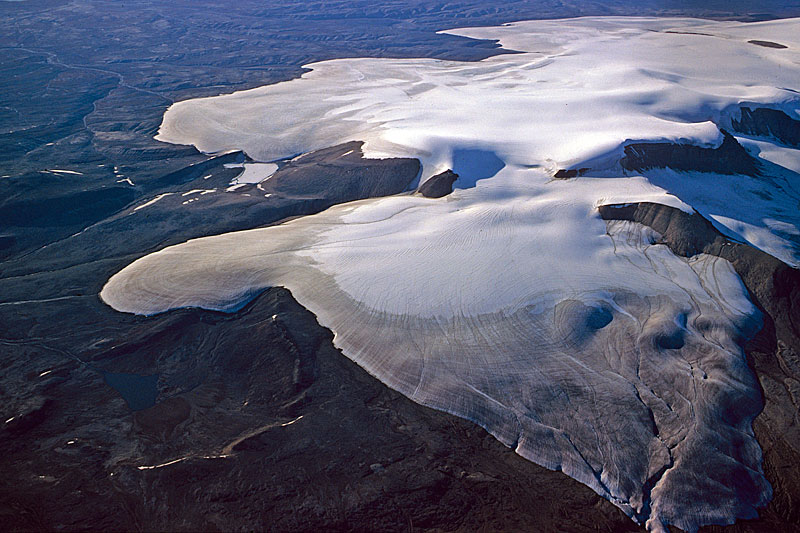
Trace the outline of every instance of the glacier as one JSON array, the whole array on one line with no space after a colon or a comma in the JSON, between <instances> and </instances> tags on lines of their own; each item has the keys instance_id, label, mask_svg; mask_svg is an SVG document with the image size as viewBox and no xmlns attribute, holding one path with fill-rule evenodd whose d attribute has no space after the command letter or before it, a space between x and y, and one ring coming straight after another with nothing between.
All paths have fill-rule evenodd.
<instances>
[{"instance_id":1,"label":"glacier","mask_svg":"<svg viewBox=\"0 0 800 533\"><path fill-rule=\"evenodd\" d=\"M690 532L701 526L755 516L771 495L751 423L761 408L760 390L740 344L760 328L761 316L729 262L714 256L678 257L660 243L657 232L632 222L601 220L598 206L648 201L704 215L730 237L751 244L795 267L800 261L797 166L800 149L764 139L739 139L763 167L762 174L732 176L658 169L630 173L619 164L627 144L665 142L717 148L741 106L772 108L799 118L800 19L753 23L654 18L582 18L512 23L500 27L447 30L451 34L498 41L510 53L471 63L423 59L342 59L311 64L301 78L251 90L175 103L167 111L157 139L213 153L239 149L264 164L349 141L364 141L364 153L370 158L413 157L423 162L419 183L450 168L459 175L453 193L438 200L410 193L347 203L275 226L192 240L145 256L108 279L100 298L119 311L149 315L188 305L225 311L238 309L264 288L283 285L333 333L335 346L377 378L417 402L475 421L524 457L583 482L653 532L672 524ZM581 168L580 177L554 179L559 170ZM787 48L758 46L749 41L776 42Z\"/></svg>"}]
</instances>

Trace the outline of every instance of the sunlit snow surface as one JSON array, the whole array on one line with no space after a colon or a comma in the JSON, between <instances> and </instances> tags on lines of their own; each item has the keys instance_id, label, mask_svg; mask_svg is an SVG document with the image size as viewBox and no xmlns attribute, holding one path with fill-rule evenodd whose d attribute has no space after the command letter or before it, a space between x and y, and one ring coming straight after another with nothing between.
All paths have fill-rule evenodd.
<instances>
[{"instance_id":1,"label":"sunlit snow surface","mask_svg":"<svg viewBox=\"0 0 800 533\"><path fill-rule=\"evenodd\" d=\"M249 184L257 184L269 178L279 167L273 163L246 163L236 164L225 164L225 168L243 168L242 172L231 181L231 186Z\"/></svg>"},{"instance_id":2,"label":"sunlit snow surface","mask_svg":"<svg viewBox=\"0 0 800 533\"><path fill-rule=\"evenodd\" d=\"M335 334L335 345L375 376L418 402L474 420L526 458L580 480L655 531L670 523L688 530L750 516L771 497L750 423L760 409L760 393L737 340L754 332L761 320L729 262L702 254L689 260L674 256L650 229L628 222L604 223L596 212L599 204L646 201L701 211L726 231L794 265L799 260L797 174L777 166L767 179L661 171L626 177L618 164L624 142L633 140L682 141L711 146L721 142L718 128L740 102L779 108L798 118L800 20L751 24L675 19L594 18L519 23L496 28L472 28L449 33L500 40L504 47L522 52L471 63L424 60L347 59L317 63L300 79L230 95L175 103L167 112L158 138L208 151L243 150L256 161L271 161L350 140L364 140L368 157L419 157L423 163L422 180L450 167L460 174L454 194L437 200L408 195L343 204L278 226L194 240L141 258L111 278L100 296L115 309L147 315L186 305L232 311L267 286L285 286ZM758 145L767 162L796 161L796 151L769 143ZM555 169L584 166L593 169L582 179L552 180ZM788 49L763 48L746 42L753 39L779 42Z\"/></svg>"}]
</instances>

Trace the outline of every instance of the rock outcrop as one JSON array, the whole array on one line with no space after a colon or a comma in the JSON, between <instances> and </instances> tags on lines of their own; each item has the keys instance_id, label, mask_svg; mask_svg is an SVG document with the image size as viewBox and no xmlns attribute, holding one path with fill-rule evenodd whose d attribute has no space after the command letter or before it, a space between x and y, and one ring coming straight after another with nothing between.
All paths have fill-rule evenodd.
<instances>
[{"instance_id":1,"label":"rock outcrop","mask_svg":"<svg viewBox=\"0 0 800 533\"><path fill-rule=\"evenodd\" d=\"M667 143L637 143L629 144L624 147L624 157L619 161L624 169L634 171L642 171L653 168L670 168L674 170L708 172L723 174L739 174L754 175L758 173L758 163L738 142L732 135L722 129L723 141L719 147L713 148L707 148L689 144Z\"/></svg>"},{"instance_id":2,"label":"rock outcrop","mask_svg":"<svg viewBox=\"0 0 800 533\"><path fill-rule=\"evenodd\" d=\"M731 124L733 131L743 134L774 139L786 145L794 147L800 147L800 121L792 118L782 111L768 108L760 108L740 107L740 119L731 118Z\"/></svg>"},{"instance_id":3,"label":"rock outcrop","mask_svg":"<svg viewBox=\"0 0 800 533\"><path fill-rule=\"evenodd\" d=\"M433 176L428 179L418 188L417 192L423 196L429 198L440 198L448 195L453 192L453 185L459 176L451 170L448 170Z\"/></svg>"},{"instance_id":4,"label":"rock outcrop","mask_svg":"<svg viewBox=\"0 0 800 533\"><path fill-rule=\"evenodd\" d=\"M267 193L290 199L309 199L321 201L327 206L360 199L392 195L406 190L417 177L420 170L420 161L412 158L367 159L363 157L362 147L364 142L354 141L311 152L291 160L281 167L266 181L261 184L261 188Z\"/></svg>"}]
</instances>

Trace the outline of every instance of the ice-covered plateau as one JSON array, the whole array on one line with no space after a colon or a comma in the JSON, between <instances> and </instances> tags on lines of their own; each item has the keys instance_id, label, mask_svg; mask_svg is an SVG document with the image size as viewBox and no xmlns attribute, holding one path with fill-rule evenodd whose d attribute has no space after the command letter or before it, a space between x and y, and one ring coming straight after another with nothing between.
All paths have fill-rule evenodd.
<instances>
[{"instance_id":1,"label":"ice-covered plateau","mask_svg":"<svg viewBox=\"0 0 800 533\"><path fill-rule=\"evenodd\" d=\"M176 103L168 109L157 139L213 152L243 150L256 161L267 162L353 140L364 140L367 157L417 157L424 163L420 182L449 168L459 174L453 194L437 200L409 194L343 204L281 225L193 240L143 257L110 278L100 297L117 310L148 315L184 306L234 310L267 286L285 286L334 333L337 347L386 384L418 402L475 421L526 458L580 480L653 531L672 524L687 530L752 516L772 497L750 423L762 407L759 389L740 344L758 329L761 318L729 262L701 254L688 259L674 256L651 229L631 222L603 222L598 205L646 201L704 214L729 236L752 244L794 266L799 262L797 174L771 161L799 163L798 151L770 140L739 138L763 167L757 176L654 170L636 174L620 167L623 148L633 142L676 142L715 148L722 142L724 127L743 105L778 109L797 120L800 101L800 19L755 23L646 18L586 18L453 30L448 33L497 41L516 52L468 63L427 59L345 59L316 63L299 79L237 93ZM557 168L589 168L575 179L553 180ZM787 48L757 46L752 40L780 43Z\"/></svg>"}]
</instances>

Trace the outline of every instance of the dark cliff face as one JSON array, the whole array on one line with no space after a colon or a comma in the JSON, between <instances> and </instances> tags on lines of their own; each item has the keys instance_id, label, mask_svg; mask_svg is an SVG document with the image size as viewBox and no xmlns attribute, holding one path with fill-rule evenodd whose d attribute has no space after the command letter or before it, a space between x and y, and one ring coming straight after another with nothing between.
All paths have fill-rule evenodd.
<instances>
[{"instance_id":1,"label":"dark cliff face","mask_svg":"<svg viewBox=\"0 0 800 533\"><path fill-rule=\"evenodd\" d=\"M599 211L604 220L627 220L647 225L662 235L661 242L679 256L690 257L700 253L706 253L727 259L741 278L754 302L764 314L763 328L744 344L748 362L758 377L764 396L764 409L754 421L753 428L764 453L764 471L774 490L773 500L764 511L755 529L770 530L770 523L776 524L774 530L786 530L779 524L800 523L800 286L800 271L751 246L729 240L714 228L712 224L698 213L690 214L668 206L650 203L600 206ZM732 526L745 531L751 531L746 522Z\"/></svg>"},{"instance_id":2,"label":"dark cliff face","mask_svg":"<svg viewBox=\"0 0 800 533\"><path fill-rule=\"evenodd\" d=\"M265 182L260 185L265 192L295 200L318 200L324 203L326 207L340 203L373 197L379 197L400 193L407 189L418 176L421 166L419 160L410 158L364 159L362 149L363 142L354 141L315 151L292 160L284 165Z\"/></svg>"},{"instance_id":3,"label":"dark cliff face","mask_svg":"<svg viewBox=\"0 0 800 533\"><path fill-rule=\"evenodd\" d=\"M770 41L758 40L749 40L748 43L768 48L781 49L787 49L788 47L782 44Z\"/></svg>"},{"instance_id":4,"label":"dark cliff face","mask_svg":"<svg viewBox=\"0 0 800 533\"><path fill-rule=\"evenodd\" d=\"M555 173L554 178L559 179L569 179L582 176L591 169L584 167L585 168L571 169L560 169Z\"/></svg>"},{"instance_id":5,"label":"dark cliff face","mask_svg":"<svg viewBox=\"0 0 800 533\"><path fill-rule=\"evenodd\" d=\"M800 121L792 118L782 111L766 108L757 108L741 107L740 112L740 119L731 118L731 127L735 132L753 136L774 139L788 146L800 148Z\"/></svg>"},{"instance_id":6,"label":"dark cliff face","mask_svg":"<svg viewBox=\"0 0 800 533\"><path fill-rule=\"evenodd\" d=\"M758 162L738 143L736 139L725 130L721 130L724 138L720 146L716 148L706 148L688 144L666 143L638 143L630 144L624 147L624 156L620 161L621 166L626 170L641 171L653 168L669 168L680 171L689 171L710 172L722 174L737 174L754 175L758 174Z\"/></svg>"},{"instance_id":7,"label":"dark cliff face","mask_svg":"<svg viewBox=\"0 0 800 533\"><path fill-rule=\"evenodd\" d=\"M423 196L429 198L440 198L448 195L453 192L453 185L460 176L451 170L450 169L431 177L420 186L417 192Z\"/></svg>"}]
</instances>

